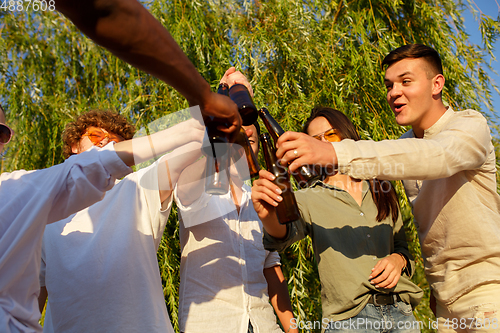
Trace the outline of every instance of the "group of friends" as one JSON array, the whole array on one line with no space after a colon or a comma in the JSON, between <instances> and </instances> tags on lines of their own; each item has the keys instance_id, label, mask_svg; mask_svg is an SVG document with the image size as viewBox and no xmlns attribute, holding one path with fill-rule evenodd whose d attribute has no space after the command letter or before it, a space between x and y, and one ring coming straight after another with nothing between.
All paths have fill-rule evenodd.
<instances>
[{"instance_id":1,"label":"group of friends","mask_svg":"<svg viewBox=\"0 0 500 333\"><path fill-rule=\"evenodd\" d=\"M65 162L43 170L4 172L0 177L0 332L41 332L40 313L46 307L43 332L173 332L165 304L156 254L174 200L179 210L181 248L179 322L180 332L298 332L278 252L306 236L311 237L321 282L323 332L356 330L370 332L392 331L419 332L413 312L424 292L410 280L415 265L408 250L398 199L390 180L402 180L413 209L439 332L500 332L498 317L500 293L500 198L497 193L495 155L487 120L475 110L455 111L441 100L445 81L440 56L432 47L412 43L393 50L383 59L387 100L399 125L412 127L398 140L362 141L352 122L340 111L327 107L315 107L301 132L287 132L278 139L276 155L291 172L306 164L320 169L321 178L307 188L295 192L301 218L287 225L279 224L275 208L282 199L272 173L262 169L251 187L246 184L241 168L247 166L244 155L229 167L230 191L223 195L209 195L204 189L206 159L201 150L206 124L216 126L220 134L233 139L242 122L233 101L212 91L169 34L136 0L90 1L56 1L56 8L70 18L83 32L122 59L172 85L192 104L184 121L149 136L134 138L135 128L124 117L112 111L94 110L83 114L65 128L63 139ZM250 85L244 74L230 67L221 79L221 83ZM0 109L0 150L10 141L13 132L6 123L4 111ZM243 126L255 153L259 152L259 125ZM154 163L133 173L131 166L155 158Z\"/></svg>"}]
</instances>

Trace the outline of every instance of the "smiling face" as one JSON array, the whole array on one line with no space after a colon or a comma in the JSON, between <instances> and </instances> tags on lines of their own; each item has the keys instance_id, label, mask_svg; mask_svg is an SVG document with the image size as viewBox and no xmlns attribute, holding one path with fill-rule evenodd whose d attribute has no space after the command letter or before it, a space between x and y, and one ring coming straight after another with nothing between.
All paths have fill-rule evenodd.
<instances>
[{"instance_id":1,"label":"smiling face","mask_svg":"<svg viewBox=\"0 0 500 333\"><path fill-rule=\"evenodd\" d=\"M395 116L396 121L399 125L408 126L412 126L416 135L419 137L423 136L423 131L433 125L439 118L443 114L438 111L442 111L441 92L444 85L444 78L442 74L433 75L432 72L424 58L407 58L390 65L386 70L384 82L387 89L387 100Z\"/></svg>"}]
</instances>

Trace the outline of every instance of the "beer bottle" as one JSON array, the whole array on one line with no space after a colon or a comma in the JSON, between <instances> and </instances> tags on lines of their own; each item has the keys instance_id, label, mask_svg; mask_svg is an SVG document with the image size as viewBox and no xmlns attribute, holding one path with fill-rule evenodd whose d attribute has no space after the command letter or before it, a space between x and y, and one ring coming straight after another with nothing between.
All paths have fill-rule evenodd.
<instances>
[{"instance_id":1,"label":"beer bottle","mask_svg":"<svg viewBox=\"0 0 500 333\"><path fill-rule=\"evenodd\" d=\"M240 128L240 130L235 140L235 144L236 144L235 148L240 148L236 145L242 146L245 153L248 165L250 177L252 178L257 177L260 169L258 162L254 152L250 144L249 139L244 128ZM240 154L235 154L238 156Z\"/></svg>"},{"instance_id":2,"label":"beer bottle","mask_svg":"<svg viewBox=\"0 0 500 333\"><path fill-rule=\"evenodd\" d=\"M269 111L265 108L262 108L257 112L273 139L274 143L276 143L279 137L285 132L275 119L270 115ZM311 185L313 181L318 180L319 176L314 169L306 165L300 167L294 172L292 174L302 189Z\"/></svg>"},{"instance_id":3,"label":"beer bottle","mask_svg":"<svg viewBox=\"0 0 500 333\"><path fill-rule=\"evenodd\" d=\"M248 90L245 85L241 84L234 84L229 90L229 97L234 101L238 108L238 110L242 119L242 124L245 126L249 126L256 122L258 118L257 110L255 106Z\"/></svg>"},{"instance_id":4,"label":"beer bottle","mask_svg":"<svg viewBox=\"0 0 500 333\"><path fill-rule=\"evenodd\" d=\"M270 172L276 177L273 183L280 187L282 191L281 196L283 199L276 208L277 216L280 224L290 223L300 218L300 214L297 205L295 197L293 193L288 173L285 167L281 166L278 162L276 155L276 151L268 133L263 133L260 137L267 169Z\"/></svg>"},{"instance_id":5,"label":"beer bottle","mask_svg":"<svg viewBox=\"0 0 500 333\"><path fill-rule=\"evenodd\" d=\"M229 87L227 83L220 83L218 87L217 93L223 95L230 97L229 96Z\"/></svg>"},{"instance_id":6,"label":"beer bottle","mask_svg":"<svg viewBox=\"0 0 500 333\"><path fill-rule=\"evenodd\" d=\"M243 122L244 127L254 124L258 117L256 108L246 87L241 84L234 84L230 90L226 83L221 83L218 88L218 93L228 96L234 101L237 106ZM248 138L244 129L240 127L240 131L235 139L235 143L243 147L246 156L249 169L249 173L251 178L257 177L260 170L257 159L250 145Z\"/></svg>"},{"instance_id":7,"label":"beer bottle","mask_svg":"<svg viewBox=\"0 0 500 333\"><path fill-rule=\"evenodd\" d=\"M207 159L205 173L205 191L207 194L218 195L222 195L226 194L229 190L230 183L229 182L229 160L228 156L216 157L208 155L207 154L206 159Z\"/></svg>"},{"instance_id":8,"label":"beer bottle","mask_svg":"<svg viewBox=\"0 0 500 333\"><path fill-rule=\"evenodd\" d=\"M216 127L218 125L212 121L214 117L208 117L206 120L206 127L208 140L204 140L202 147L203 152L206 156L205 177L205 192L209 194L218 195L225 195L229 190L229 162L230 158L228 152L228 141L226 137L218 135ZM229 86L225 83L221 83L218 88L218 93L224 95L228 96Z\"/></svg>"}]
</instances>

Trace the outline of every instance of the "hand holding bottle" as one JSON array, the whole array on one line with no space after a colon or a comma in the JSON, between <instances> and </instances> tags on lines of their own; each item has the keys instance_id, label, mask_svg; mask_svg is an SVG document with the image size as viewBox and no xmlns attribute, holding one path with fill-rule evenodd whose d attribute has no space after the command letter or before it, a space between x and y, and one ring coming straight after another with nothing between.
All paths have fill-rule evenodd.
<instances>
[{"instance_id":1,"label":"hand holding bottle","mask_svg":"<svg viewBox=\"0 0 500 333\"><path fill-rule=\"evenodd\" d=\"M286 226L279 223L276 213L276 208L279 202L283 200L281 196L282 191L277 185L273 183L276 177L273 174L266 170L260 170L258 179L253 182L251 196L254 207L268 234L276 238L282 238L286 236Z\"/></svg>"},{"instance_id":2,"label":"hand holding bottle","mask_svg":"<svg viewBox=\"0 0 500 333\"><path fill-rule=\"evenodd\" d=\"M288 163L290 172L294 172L302 166L305 165L310 165L326 167L332 166L336 169L337 165L337 157L332 143L320 141L304 133L299 133L289 131L280 136L276 144L277 151L276 154L283 164Z\"/></svg>"},{"instance_id":3,"label":"hand holding bottle","mask_svg":"<svg viewBox=\"0 0 500 333\"><path fill-rule=\"evenodd\" d=\"M304 188L310 186L313 182L319 178L319 176L314 169L302 163L299 167L289 168L290 173L292 174L298 183L299 187ZM275 119L270 115L269 111L265 108L261 108L258 113L269 133L273 139L277 148L277 144L280 137L285 134L285 132ZM282 160L280 163L285 166L288 164L288 160Z\"/></svg>"},{"instance_id":4,"label":"hand holding bottle","mask_svg":"<svg viewBox=\"0 0 500 333\"><path fill-rule=\"evenodd\" d=\"M268 133L262 133L260 139L263 149L264 158L266 162L267 170L273 174L274 178L273 183L280 188L282 201L276 206L276 213L280 224L284 224L291 223L301 218L300 215L295 197L292 188L289 175L285 167L282 166L277 160L273 143Z\"/></svg>"},{"instance_id":5,"label":"hand holding bottle","mask_svg":"<svg viewBox=\"0 0 500 333\"><path fill-rule=\"evenodd\" d=\"M238 133L242 123L242 120L235 103L226 96L211 92L209 98L206 99L204 104L200 106L202 109L203 120L206 126L213 128L214 135L220 136L228 138L228 142L234 142L235 138Z\"/></svg>"}]
</instances>

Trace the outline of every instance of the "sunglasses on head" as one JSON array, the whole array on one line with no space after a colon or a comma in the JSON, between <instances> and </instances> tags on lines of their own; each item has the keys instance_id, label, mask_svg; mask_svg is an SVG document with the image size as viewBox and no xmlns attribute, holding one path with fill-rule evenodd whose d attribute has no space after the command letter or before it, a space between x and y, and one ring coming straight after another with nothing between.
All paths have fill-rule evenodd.
<instances>
[{"instance_id":1,"label":"sunglasses on head","mask_svg":"<svg viewBox=\"0 0 500 333\"><path fill-rule=\"evenodd\" d=\"M3 144L7 144L11 139L13 134L13 130L11 128L4 124L0 123L0 143Z\"/></svg>"},{"instance_id":2,"label":"sunglasses on head","mask_svg":"<svg viewBox=\"0 0 500 333\"><path fill-rule=\"evenodd\" d=\"M108 141L119 142L123 141L124 139L121 135L112 134L103 129L97 128L91 128L86 131L82 136L82 137L87 136L92 143L97 146L100 146L102 142L106 139L108 139Z\"/></svg>"},{"instance_id":3,"label":"sunglasses on head","mask_svg":"<svg viewBox=\"0 0 500 333\"><path fill-rule=\"evenodd\" d=\"M326 141L333 142L339 142L341 141L341 137L337 134L337 130L333 128L330 129L322 133L312 136L314 138L318 140L321 140L323 137Z\"/></svg>"}]
</instances>

